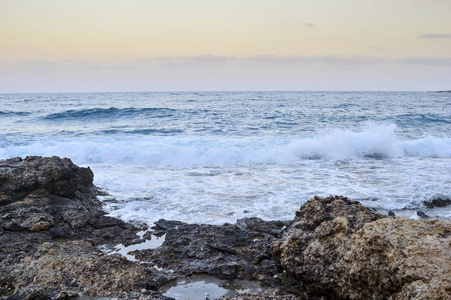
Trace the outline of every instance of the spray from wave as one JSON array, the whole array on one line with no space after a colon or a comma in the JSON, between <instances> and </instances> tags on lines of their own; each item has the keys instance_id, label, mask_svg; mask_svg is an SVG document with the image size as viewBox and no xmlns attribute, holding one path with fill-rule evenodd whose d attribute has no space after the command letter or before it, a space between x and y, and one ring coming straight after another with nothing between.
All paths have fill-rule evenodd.
<instances>
[{"instance_id":1,"label":"spray from wave","mask_svg":"<svg viewBox=\"0 0 451 300\"><path fill-rule=\"evenodd\" d=\"M52 141L41 141L23 145L15 145L4 142L0 151L0 158L33 155L71 157L76 163L83 164L98 163L164 165L188 167L195 166L217 166L267 164L288 164L310 159L331 161L348 160L377 159L410 158L451 158L451 138L426 137L410 140L400 140L396 134L396 125L373 125L367 125L362 131L334 130L328 133L314 137L231 137L209 137L192 135L174 136L163 136L133 135L121 137L74 138Z\"/></svg>"}]
</instances>

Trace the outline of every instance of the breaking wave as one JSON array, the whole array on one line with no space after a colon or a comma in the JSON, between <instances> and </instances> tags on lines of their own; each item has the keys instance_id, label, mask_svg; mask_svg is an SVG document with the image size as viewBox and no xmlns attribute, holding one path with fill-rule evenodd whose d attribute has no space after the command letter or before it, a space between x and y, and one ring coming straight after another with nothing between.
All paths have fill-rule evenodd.
<instances>
[{"instance_id":1,"label":"breaking wave","mask_svg":"<svg viewBox=\"0 0 451 300\"><path fill-rule=\"evenodd\" d=\"M294 163L304 160L325 160L329 161L375 159L418 158L451 158L451 138L427 137L409 140L401 140L396 136L396 125L376 125L360 131L338 130L325 134L307 138L299 137L209 137L192 135L158 136L146 135L118 137L75 138L52 141L38 141L25 145L17 145L9 144L4 141L0 150L0 158L7 158L17 156L37 155L48 156L55 155L72 158L76 163L83 164L97 163L165 165L176 166L218 166L264 164L287 164Z\"/></svg>"}]
</instances>

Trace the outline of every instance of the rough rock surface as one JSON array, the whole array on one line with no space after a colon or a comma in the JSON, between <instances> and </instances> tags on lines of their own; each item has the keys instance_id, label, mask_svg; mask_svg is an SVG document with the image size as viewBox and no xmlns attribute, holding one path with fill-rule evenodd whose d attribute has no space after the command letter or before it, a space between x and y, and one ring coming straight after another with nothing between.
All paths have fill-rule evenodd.
<instances>
[{"instance_id":1,"label":"rough rock surface","mask_svg":"<svg viewBox=\"0 0 451 300\"><path fill-rule=\"evenodd\" d=\"M2 243L8 242L14 242L16 248L29 249L40 243L54 239L71 239L90 238L97 242L119 242L125 239L131 240L137 237L132 232L137 228L118 219L107 216L96 197L97 191L93 183L93 172L88 168L81 168L75 165L67 158L62 159L57 157L28 157L24 159L18 158L0 161L0 230ZM42 233L31 235L27 232Z\"/></svg>"},{"instance_id":2,"label":"rough rock surface","mask_svg":"<svg viewBox=\"0 0 451 300\"><path fill-rule=\"evenodd\" d=\"M127 297L131 292L141 294L144 299L153 292L145 290L152 287L152 273L120 256L105 256L94 246L106 243L132 242L139 240L135 233L137 228L120 220L106 216L96 196L97 191L92 182L94 173L88 168L81 168L73 164L69 159L33 157L28 157L24 159L18 158L0 161L0 298L5 299L65 299L81 296L91 297L108 296ZM159 299L153 294L149 299Z\"/></svg>"},{"instance_id":3,"label":"rough rock surface","mask_svg":"<svg viewBox=\"0 0 451 300\"><path fill-rule=\"evenodd\" d=\"M270 300L274 299L279 300L306 300L309 298L306 296L301 296L281 290L276 289L274 290L268 290L255 293L246 293L240 294L233 296L224 296L219 299L223 300Z\"/></svg>"},{"instance_id":4,"label":"rough rock surface","mask_svg":"<svg viewBox=\"0 0 451 300\"><path fill-rule=\"evenodd\" d=\"M226 279L233 278L253 280L267 280L272 281L274 276L282 272L281 268L273 261L270 251L271 242L275 242L281 233L282 228L286 228L291 222L274 221L270 222L255 218L239 220L235 225L227 224L222 226L191 224L175 221L160 220L155 223L155 234L161 235L165 234L165 241L161 246L155 249L147 249L134 252L136 258L142 261L150 261L162 268L181 274L205 273L220 278Z\"/></svg>"},{"instance_id":5,"label":"rough rock surface","mask_svg":"<svg viewBox=\"0 0 451 300\"><path fill-rule=\"evenodd\" d=\"M8 267L6 271L2 268L2 274L8 274L8 278L3 280L3 295L10 295L5 299L21 299L52 298L63 299L71 297L115 297L124 296L132 292L139 292L151 294L153 299L166 299L155 292L148 291L149 286L147 281L148 273L141 265L130 262L119 255L106 255L93 247L92 243L83 241L72 241L59 244L46 242L40 245L33 254L23 256L18 262L9 257L5 259L2 263Z\"/></svg>"},{"instance_id":6,"label":"rough rock surface","mask_svg":"<svg viewBox=\"0 0 451 300\"><path fill-rule=\"evenodd\" d=\"M271 248L275 259L299 285L306 289L311 297L318 298L322 296L331 299L451 299L451 222L439 220L415 220L403 218L388 218L372 212L358 203L343 197L332 197L323 198L316 197L306 202L297 213L294 222L281 239L273 244Z\"/></svg>"}]
</instances>

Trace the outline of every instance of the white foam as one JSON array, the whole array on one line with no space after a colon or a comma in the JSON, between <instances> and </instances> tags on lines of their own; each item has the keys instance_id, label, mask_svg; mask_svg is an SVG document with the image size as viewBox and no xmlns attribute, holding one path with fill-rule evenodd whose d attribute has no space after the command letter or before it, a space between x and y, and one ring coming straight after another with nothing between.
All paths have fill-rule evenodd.
<instances>
[{"instance_id":1,"label":"white foam","mask_svg":"<svg viewBox=\"0 0 451 300\"><path fill-rule=\"evenodd\" d=\"M38 141L25 145L18 145L10 144L0 149L0 158L7 158L17 156L36 155L49 156L56 155L64 157L69 157L78 164L94 164L98 163L121 164L143 164L157 166L161 165L185 167L208 166L231 166L261 164L288 164L307 159L319 159L335 161L342 160L359 160L369 158L404 158L408 157L421 158L451 158L451 138L444 138L428 137L412 140L399 140L396 135L396 125L380 125L370 124L360 131L336 130L314 137L285 136L279 137L235 137L175 136L142 136L75 138L50 141Z\"/></svg>"},{"instance_id":2,"label":"white foam","mask_svg":"<svg viewBox=\"0 0 451 300\"><path fill-rule=\"evenodd\" d=\"M282 165L268 165L229 167L156 167L139 165L119 165L99 164L92 167L96 175L95 183L115 197L120 203L106 203L108 211L113 215L126 220L140 220L150 224L161 218L181 220L190 223L204 223L221 224L225 222L234 223L237 219L245 217L260 217L267 220L282 219L288 220L293 218L295 211L307 200L316 195L324 197L330 195L343 195L362 202L366 206L386 211L393 210L398 215L413 214L421 208L423 200L429 200L437 195L449 197L450 181L451 159L436 159L406 160L374 160L355 162L331 162L320 160L312 160ZM449 210L433 212L442 217L449 215Z\"/></svg>"},{"instance_id":3,"label":"white foam","mask_svg":"<svg viewBox=\"0 0 451 300\"><path fill-rule=\"evenodd\" d=\"M363 202L366 206L408 214L414 214L424 201L438 195L450 197L451 183L451 138L429 137L411 140L400 140L396 134L396 126L367 123L361 131L335 130L313 137L287 136L260 137L186 136L142 136L75 138L50 141L36 141L27 145L17 145L9 143L0 149L0 158L33 155L70 157L77 164L91 167L95 175L95 184L104 189L117 199L118 203L105 202L107 209L114 215L126 220L142 220L150 224L161 218L176 219L192 223L215 223L234 222L239 218L256 216L266 219L291 219L301 204L313 196L344 195ZM449 211L436 211L439 216L449 216Z\"/></svg>"}]
</instances>

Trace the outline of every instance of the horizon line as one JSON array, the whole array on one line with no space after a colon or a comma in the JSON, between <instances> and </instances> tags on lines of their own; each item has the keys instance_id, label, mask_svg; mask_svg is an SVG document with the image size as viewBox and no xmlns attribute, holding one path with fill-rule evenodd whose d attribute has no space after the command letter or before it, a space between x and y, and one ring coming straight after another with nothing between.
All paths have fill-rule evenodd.
<instances>
[{"instance_id":1,"label":"horizon line","mask_svg":"<svg viewBox=\"0 0 451 300\"><path fill-rule=\"evenodd\" d=\"M153 91L149 90L143 90L141 91L138 90L134 91L56 91L34 92L0 92L0 94L57 94L98 93L223 93L256 92L451 92L451 90L157 90Z\"/></svg>"}]
</instances>

